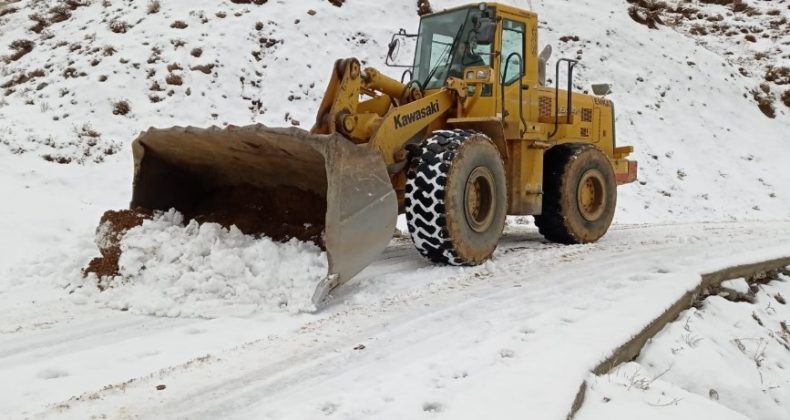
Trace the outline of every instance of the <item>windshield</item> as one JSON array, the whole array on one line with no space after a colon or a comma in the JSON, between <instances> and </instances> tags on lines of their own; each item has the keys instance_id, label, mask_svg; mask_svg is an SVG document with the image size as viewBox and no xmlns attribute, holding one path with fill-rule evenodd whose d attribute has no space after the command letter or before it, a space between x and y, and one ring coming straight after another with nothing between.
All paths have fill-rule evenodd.
<instances>
[{"instance_id":1,"label":"windshield","mask_svg":"<svg viewBox=\"0 0 790 420\"><path fill-rule=\"evenodd\" d=\"M420 82L424 89L434 89L441 88L449 76L462 77L464 68L471 66L490 66L492 45L476 45L474 27L482 12L475 7L428 16L421 21L417 42L414 69L414 79Z\"/></svg>"}]
</instances>

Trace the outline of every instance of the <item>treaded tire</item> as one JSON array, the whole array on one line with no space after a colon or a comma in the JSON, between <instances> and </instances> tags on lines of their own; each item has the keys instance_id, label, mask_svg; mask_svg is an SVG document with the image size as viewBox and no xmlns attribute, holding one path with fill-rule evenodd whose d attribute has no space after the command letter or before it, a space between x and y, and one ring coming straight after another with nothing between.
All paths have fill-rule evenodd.
<instances>
[{"instance_id":1,"label":"treaded tire","mask_svg":"<svg viewBox=\"0 0 790 420\"><path fill-rule=\"evenodd\" d=\"M494 143L485 134L458 129L437 131L413 153L406 181L405 208L409 231L416 248L425 257L434 262L455 265L477 265L488 259L496 248L504 227L507 208L506 176L502 159Z\"/></svg>"},{"instance_id":2,"label":"treaded tire","mask_svg":"<svg viewBox=\"0 0 790 420\"><path fill-rule=\"evenodd\" d=\"M541 234L549 241L567 244L594 243L605 234L610 226L615 212L617 195L615 175L609 161L603 153L592 145L584 144L562 144L547 150L544 162L544 190L542 215L535 216L535 222ZM598 199L587 200L588 207L583 206L585 202L581 197L581 189L590 176L596 178L593 182L599 195Z\"/></svg>"}]
</instances>

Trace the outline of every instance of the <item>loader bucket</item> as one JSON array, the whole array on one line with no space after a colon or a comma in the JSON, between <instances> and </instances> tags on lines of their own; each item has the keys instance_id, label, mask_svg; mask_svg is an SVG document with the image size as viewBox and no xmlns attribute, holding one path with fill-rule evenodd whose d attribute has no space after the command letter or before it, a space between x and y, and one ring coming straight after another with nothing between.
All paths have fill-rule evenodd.
<instances>
[{"instance_id":1,"label":"loader bucket","mask_svg":"<svg viewBox=\"0 0 790 420\"><path fill-rule=\"evenodd\" d=\"M326 250L329 269L327 275L316 287L312 302L318 306L332 289L352 278L380 254L393 236L397 214L396 196L383 161L377 153L362 145L356 145L340 135L315 135L298 128L270 128L260 125L231 127L148 129L133 142L135 169L131 206L160 210L177 209L187 218L205 222L217 222L226 226L235 225L246 234L264 234L276 240L285 240L293 237L314 242Z\"/></svg>"}]
</instances>

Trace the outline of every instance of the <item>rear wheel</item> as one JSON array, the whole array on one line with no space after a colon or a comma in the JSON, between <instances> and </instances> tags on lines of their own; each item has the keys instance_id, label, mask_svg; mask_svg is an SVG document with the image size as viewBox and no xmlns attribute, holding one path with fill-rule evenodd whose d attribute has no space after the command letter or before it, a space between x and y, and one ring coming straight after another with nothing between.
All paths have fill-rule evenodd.
<instances>
[{"instance_id":1,"label":"rear wheel","mask_svg":"<svg viewBox=\"0 0 790 420\"><path fill-rule=\"evenodd\" d=\"M437 131L422 145L413 159L407 176L405 205L408 225L415 246L422 255L435 262L457 265L477 265L488 259L496 248L504 227L507 203L504 165L496 147L488 137L482 134L463 130Z\"/></svg>"},{"instance_id":2,"label":"rear wheel","mask_svg":"<svg viewBox=\"0 0 790 420\"><path fill-rule=\"evenodd\" d=\"M550 241L568 244L590 243L598 240L606 233L613 219L617 199L616 181L612 167L605 155L593 146L585 144L563 144L550 149L546 154L544 164L544 193L542 214L535 217L535 222L543 236Z\"/></svg>"}]
</instances>

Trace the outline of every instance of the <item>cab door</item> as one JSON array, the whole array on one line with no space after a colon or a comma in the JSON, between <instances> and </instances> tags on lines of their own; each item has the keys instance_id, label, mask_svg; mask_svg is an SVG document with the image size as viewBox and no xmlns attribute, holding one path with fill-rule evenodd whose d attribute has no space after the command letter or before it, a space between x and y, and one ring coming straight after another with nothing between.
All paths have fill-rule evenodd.
<instances>
[{"instance_id":1,"label":"cab door","mask_svg":"<svg viewBox=\"0 0 790 420\"><path fill-rule=\"evenodd\" d=\"M522 113L526 111L523 107L520 100L522 92L522 84L527 66L525 61L526 57L525 51L527 35L527 27L523 20L517 19L513 16L502 14L500 23L499 48L497 49L500 53L498 61L499 65L498 74L501 82L497 100L497 115L502 117L505 127L505 134L508 139L521 138L522 131L526 129L523 123ZM503 104L503 92L504 94L504 107Z\"/></svg>"}]
</instances>

